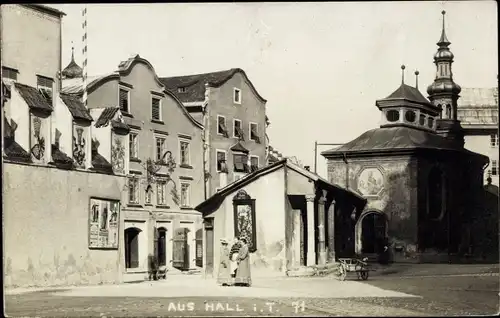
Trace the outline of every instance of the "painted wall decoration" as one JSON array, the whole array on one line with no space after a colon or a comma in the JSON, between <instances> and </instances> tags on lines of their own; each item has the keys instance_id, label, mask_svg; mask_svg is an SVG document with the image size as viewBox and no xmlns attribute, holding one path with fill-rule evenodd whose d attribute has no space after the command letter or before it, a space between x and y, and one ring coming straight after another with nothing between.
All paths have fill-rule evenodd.
<instances>
[{"instance_id":1,"label":"painted wall decoration","mask_svg":"<svg viewBox=\"0 0 500 318\"><path fill-rule=\"evenodd\" d=\"M240 190L233 199L234 213L234 231L235 237L245 237L247 240L250 252L255 252L257 249L256 235L255 204L255 200L250 197L244 190Z\"/></svg>"},{"instance_id":2,"label":"painted wall decoration","mask_svg":"<svg viewBox=\"0 0 500 318\"><path fill-rule=\"evenodd\" d=\"M362 195L369 196L378 196L383 189L384 185L384 177L382 173L378 168L374 167L369 167L371 168L366 168L362 170L358 177L357 187L359 191Z\"/></svg>"},{"instance_id":3,"label":"painted wall decoration","mask_svg":"<svg viewBox=\"0 0 500 318\"><path fill-rule=\"evenodd\" d=\"M106 249L118 249L120 203L119 201L96 198L91 198L90 201L89 226L89 248Z\"/></svg>"},{"instance_id":4,"label":"painted wall decoration","mask_svg":"<svg viewBox=\"0 0 500 318\"><path fill-rule=\"evenodd\" d=\"M113 167L113 171L118 174L125 174L125 147L121 137L119 136L114 136L113 141L111 153L111 161Z\"/></svg>"},{"instance_id":5,"label":"painted wall decoration","mask_svg":"<svg viewBox=\"0 0 500 318\"><path fill-rule=\"evenodd\" d=\"M31 135L31 153L33 158L37 161L43 161L45 153L45 140L44 136L45 126L45 120L37 116L33 115L32 114Z\"/></svg>"},{"instance_id":6,"label":"painted wall decoration","mask_svg":"<svg viewBox=\"0 0 500 318\"><path fill-rule=\"evenodd\" d=\"M73 157L77 166L83 168L85 168L85 157L86 159L85 146L87 141L83 135L85 131L83 127L80 127L76 125L74 125L73 138Z\"/></svg>"}]
</instances>

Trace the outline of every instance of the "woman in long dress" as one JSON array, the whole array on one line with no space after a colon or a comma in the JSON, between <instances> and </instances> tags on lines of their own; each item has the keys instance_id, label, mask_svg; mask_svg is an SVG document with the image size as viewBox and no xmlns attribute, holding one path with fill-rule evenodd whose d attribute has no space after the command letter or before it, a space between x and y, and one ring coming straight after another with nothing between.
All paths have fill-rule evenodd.
<instances>
[{"instance_id":1,"label":"woman in long dress","mask_svg":"<svg viewBox=\"0 0 500 318\"><path fill-rule=\"evenodd\" d=\"M229 286L232 284L232 280L230 270L230 265L229 250L228 243L226 239L221 239L220 261L218 275L217 279L217 283L222 285L223 286Z\"/></svg>"},{"instance_id":2,"label":"woman in long dress","mask_svg":"<svg viewBox=\"0 0 500 318\"><path fill-rule=\"evenodd\" d=\"M238 254L238 268L236 272L235 279L234 283L238 285L251 286L251 276L250 267L249 252L249 248L247 244L247 238L240 238L240 248Z\"/></svg>"}]
</instances>

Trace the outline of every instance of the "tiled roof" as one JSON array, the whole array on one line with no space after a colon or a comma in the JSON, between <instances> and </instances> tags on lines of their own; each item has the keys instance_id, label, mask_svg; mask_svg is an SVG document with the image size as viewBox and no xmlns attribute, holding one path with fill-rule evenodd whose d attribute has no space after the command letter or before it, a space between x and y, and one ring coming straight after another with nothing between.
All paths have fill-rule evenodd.
<instances>
[{"instance_id":1,"label":"tiled roof","mask_svg":"<svg viewBox=\"0 0 500 318\"><path fill-rule=\"evenodd\" d=\"M117 107L107 107L109 108L104 108L104 109L95 124L96 129L107 125L114 117L119 108Z\"/></svg>"},{"instance_id":2,"label":"tiled roof","mask_svg":"<svg viewBox=\"0 0 500 318\"><path fill-rule=\"evenodd\" d=\"M70 94L81 94L83 91L83 80L80 76L75 78L67 79L63 79L62 83L63 89L62 87L61 93ZM90 92L97 84L110 78L119 78L119 74L116 72L95 76L87 76L87 88Z\"/></svg>"},{"instance_id":3,"label":"tiled roof","mask_svg":"<svg viewBox=\"0 0 500 318\"><path fill-rule=\"evenodd\" d=\"M52 158L55 164L71 165L72 167L73 161L73 160L62 151L61 151L57 145L52 144Z\"/></svg>"},{"instance_id":4,"label":"tiled roof","mask_svg":"<svg viewBox=\"0 0 500 318\"><path fill-rule=\"evenodd\" d=\"M130 131L130 127L124 122L121 122L117 120L111 120L111 124L113 128L121 129Z\"/></svg>"},{"instance_id":5,"label":"tiled roof","mask_svg":"<svg viewBox=\"0 0 500 318\"><path fill-rule=\"evenodd\" d=\"M14 139L15 138L9 137L11 138L4 138L4 150L5 156L9 159L16 161L29 162L31 161L31 157L29 153L20 146Z\"/></svg>"},{"instance_id":6,"label":"tiled roof","mask_svg":"<svg viewBox=\"0 0 500 318\"><path fill-rule=\"evenodd\" d=\"M457 114L459 119L466 128L469 125L497 125L498 123L499 108L498 103L498 88L463 88L458 101L458 110Z\"/></svg>"},{"instance_id":7,"label":"tiled roof","mask_svg":"<svg viewBox=\"0 0 500 318\"><path fill-rule=\"evenodd\" d=\"M387 97L384 99L405 99L405 100L417 102L422 103L430 103L421 93L417 88L404 84L402 84L399 88Z\"/></svg>"},{"instance_id":8,"label":"tiled roof","mask_svg":"<svg viewBox=\"0 0 500 318\"><path fill-rule=\"evenodd\" d=\"M92 160L93 170L104 173L109 174L113 174L113 169L111 164L101 155L96 150L92 150Z\"/></svg>"},{"instance_id":9,"label":"tiled roof","mask_svg":"<svg viewBox=\"0 0 500 318\"><path fill-rule=\"evenodd\" d=\"M244 147L241 143L241 142L238 141L237 143L230 148L230 150L238 152L249 153L249 150Z\"/></svg>"},{"instance_id":10,"label":"tiled roof","mask_svg":"<svg viewBox=\"0 0 500 318\"><path fill-rule=\"evenodd\" d=\"M173 77L168 77L160 78L160 80L167 89L176 94L177 97L183 102L191 102L204 101L205 97L205 83L208 83L212 87L220 87L236 73L240 72L248 79L244 71L238 68L234 68L227 70L207 73L190 75ZM258 97L265 102L266 100L259 95L249 79L248 81ZM178 88L184 88L186 92L178 92Z\"/></svg>"},{"instance_id":11,"label":"tiled roof","mask_svg":"<svg viewBox=\"0 0 500 318\"><path fill-rule=\"evenodd\" d=\"M80 119L92 121L93 120L88 110L82 102L79 97L72 95L65 94L61 94L60 96L63 101L66 105L71 113L74 119Z\"/></svg>"},{"instance_id":12,"label":"tiled roof","mask_svg":"<svg viewBox=\"0 0 500 318\"><path fill-rule=\"evenodd\" d=\"M39 90L33 87L19 83L14 83L15 87L31 109L34 109L46 111L51 111L53 110L52 106L42 95Z\"/></svg>"}]
</instances>

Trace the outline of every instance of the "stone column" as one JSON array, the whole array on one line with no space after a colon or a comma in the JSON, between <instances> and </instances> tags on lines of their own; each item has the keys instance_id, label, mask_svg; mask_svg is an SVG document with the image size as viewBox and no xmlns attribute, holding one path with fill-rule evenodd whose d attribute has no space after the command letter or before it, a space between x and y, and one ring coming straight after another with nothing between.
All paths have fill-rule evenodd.
<instances>
[{"instance_id":1,"label":"stone column","mask_svg":"<svg viewBox=\"0 0 500 318\"><path fill-rule=\"evenodd\" d=\"M307 244L308 248L307 257L307 266L311 266L316 264L315 240L315 233L314 228L315 230L314 209L314 203L315 195L306 195L307 207Z\"/></svg>"},{"instance_id":2,"label":"stone column","mask_svg":"<svg viewBox=\"0 0 500 318\"><path fill-rule=\"evenodd\" d=\"M328 262L330 263L334 263L335 261L335 251L336 253L335 246L335 204L336 204L335 200L333 200L330 205L328 211L328 224L327 222L328 230L328 244L329 248L328 253Z\"/></svg>"},{"instance_id":3,"label":"stone column","mask_svg":"<svg viewBox=\"0 0 500 318\"><path fill-rule=\"evenodd\" d=\"M326 198L322 195L318 200L318 251L319 255L318 260L318 265L326 265L326 257L325 230L325 208Z\"/></svg>"}]
</instances>

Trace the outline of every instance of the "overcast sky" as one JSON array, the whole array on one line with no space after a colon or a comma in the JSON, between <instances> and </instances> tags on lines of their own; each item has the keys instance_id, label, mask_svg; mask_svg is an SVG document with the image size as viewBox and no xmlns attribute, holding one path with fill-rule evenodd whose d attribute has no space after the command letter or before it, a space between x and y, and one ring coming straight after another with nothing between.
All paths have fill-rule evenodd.
<instances>
[{"instance_id":1,"label":"overcast sky","mask_svg":"<svg viewBox=\"0 0 500 318\"><path fill-rule=\"evenodd\" d=\"M493 87L497 85L498 54L497 47L497 10L495 1L447 1L425 2L402 2L260 3L159 4L88 4L88 75L98 75L116 70L119 62L136 53L151 62L160 77L209 72L239 67L245 71L261 95L268 100L267 111L271 124L268 133L272 146L288 156L297 156L304 164L314 166L314 140L323 143L346 143L367 130L378 127L380 115L374 100L386 97L401 84L401 64L406 64L406 83L413 86L415 82L414 70L418 68L420 89L426 97L426 87L433 82L435 71L433 59L441 32L442 20L441 10L446 10L446 30L455 58L453 69L455 81L463 87ZM63 68L69 61L73 44L77 63L81 65L82 4L50 4L68 14L63 19ZM318 156L318 173L326 176L326 162L322 156ZM319 152L332 147L319 147Z\"/></svg>"}]
</instances>

